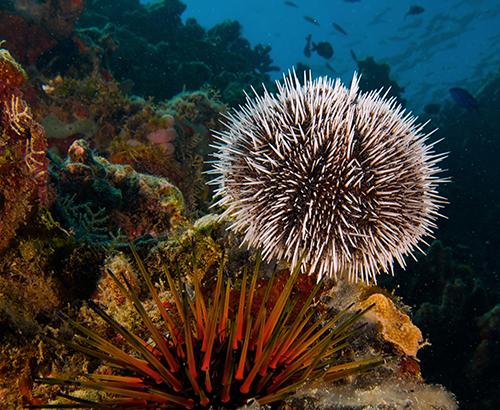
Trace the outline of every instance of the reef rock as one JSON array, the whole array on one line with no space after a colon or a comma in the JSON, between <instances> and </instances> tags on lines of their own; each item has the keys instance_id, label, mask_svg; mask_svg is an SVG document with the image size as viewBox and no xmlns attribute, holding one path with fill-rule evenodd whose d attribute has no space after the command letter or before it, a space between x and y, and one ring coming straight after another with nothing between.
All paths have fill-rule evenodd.
<instances>
[{"instance_id":1,"label":"reef rock","mask_svg":"<svg viewBox=\"0 0 500 410\"><path fill-rule=\"evenodd\" d=\"M7 50L0 48L0 207L0 251L4 250L14 236L18 228L24 225L35 210L38 204L48 205L49 199L47 180L48 176L48 161L45 157L47 146L44 130L34 119L30 108L24 99L21 88L26 79L26 74L19 64L15 61Z\"/></svg>"},{"instance_id":2,"label":"reef rock","mask_svg":"<svg viewBox=\"0 0 500 410\"><path fill-rule=\"evenodd\" d=\"M360 307L364 308L373 304L373 308L366 314L366 318L375 322L379 326L381 336L398 350L408 356L415 357L418 351L422 345L423 337L419 328L412 323L408 315L399 310L391 300L382 294L376 292L360 303Z\"/></svg>"}]
</instances>

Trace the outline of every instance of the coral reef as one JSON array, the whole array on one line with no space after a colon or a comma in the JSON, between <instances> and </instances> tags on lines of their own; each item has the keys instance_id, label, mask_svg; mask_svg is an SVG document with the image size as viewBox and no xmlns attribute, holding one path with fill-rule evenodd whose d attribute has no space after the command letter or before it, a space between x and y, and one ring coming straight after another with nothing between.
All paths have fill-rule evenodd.
<instances>
[{"instance_id":1,"label":"coral reef","mask_svg":"<svg viewBox=\"0 0 500 410\"><path fill-rule=\"evenodd\" d=\"M84 0L12 0L8 6L0 8L0 38L6 40L11 51L22 64L32 65L38 63L43 55L47 55L59 45L71 40L76 21L84 9Z\"/></svg>"},{"instance_id":2,"label":"coral reef","mask_svg":"<svg viewBox=\"0 0 500 410\"><path fill-rule=\"evenodd\" d=\"M409 263L407 272L399 272L400 280L404 281L405 286L399 288L398 292L409 305L414 306L412 316L414 322L422 331L424 337L429 339L431 345L422 351L421 357L423 376L430 382L442 383L456 393L460 402L468 407L475 408L483 408L489 406L496 398L491 393L491 384L480 381L479 375L482 371L481 345L483 337L480 333L482 318L489 317L487 313L495 299L491 293L490 287L486 285L475 270L458 260L452 248L443 246L440 241L432 244L427 256L418 257L418 262ZM491 334L485 333L485 343L482 347L488 346L488 352L495 356L495 344L489 343ZM397 287L393 280L384 280L382 284L386 287ZM488 379L494 384L495 375ZM480 391L482 400L476 400ZM479 373L475 373L472 369L477 369ZM488 367L483 369L488 373Z\"/></svg>"},{"instance_id":3,"label":"coral reef","mask_svg":"<svg viewBox=\"0 0 500 410\"><path fill-rule=\"evenodd\" d=\"M91 246L79 244L53 220L49 211L40 211L31 218L28 226L17 231L15 239L11 243L8 249L2 252L0 267L0 340L2 347L0 354L0 391L1 403L6 405L8 409L21 408L23 403L31 402L31 394L32 378L38 366L50 366L51 360L46 355L39 336L41 328L47 323L57 309L66 303L90 296L94 290L103 256L103 251Z\"/></svg>"},{"instance_id":4,"label":"coral reef","mask_svg":"<svg viewBox=\"0 0 500 410\"><path fill-rule=\"evenodd\" d=\"M154 96L160 98L169 98L184 90L196 90L206 83L215 87L233 104L243 99L242 91L252 85L257 86L269 80L265 73L274 69L269 53L270 47L259 45L252 48L247 40L241 38L241 25L235 21L221 23L206 31L192 17L182 24L181 17L186 5L177 0L164 1L143 5L138 2L128 2L125 7L122 1L112 0L104 6L98 1L88 1L83 14L79 21L79 31L84 42L98 44L100 39L108 33L118 46L106 55L105 63L119 81L131 79L134 83L133 91L144 96Z\"/></svg>"},{"instance_id":5,"label":"coral reef","mask_svg":"<svg viewBox=\"0 0 500 410\"><path fill-rule=\"evenodd\" d=\"M497 394L500 383L500 377L497 369L497 365L500 361L500 305L497 304L490 310L477 319L477 326L479 330L480 341L475 348L467 367L467 380L469 383L472 394L479 395L483 399L477 404L486 408L496 408L500 404L500 400Z\"/></svg>"},{"instance_id":6,"label":"coral reef","mask_svg":"<svg viewBox=\"0 0 500 410\"><path fill-rule=\"evenodd\" d=\"M80 78L57 76L42 83L42 88L46 91L42 94L38 114L40 120L46 129L49 145L58 149L63 156L73 141L83 137L95 148L105 151L112 139L118 135L124 130L129 130L130 135L139 132L127 123L139 124L147 121L148 115L153 116L152 107L146 107L144 101L133 101L124 94L116 81L104 78L99 72L93 71L90 75Z\"/></svg>"},{"instance_id":7,"label":"coral reef","mask_svg":"<svg viewBox=\"0 0 500 410\"><path fill-rule=\"evenodd\" d=\"M367 318L375 321L381 328L380 333L384 339L395 346L399 350L406 355L412 357L416 357L418 350L422 347L423 337L419 328L414 325L406 314L400 311L390 299L381 294L372 294L359 305L362 307L373 305L375 306L367 313Z\"/></svg>"},{"instance_id":8,"label":"coral reef","mask_svg":"<svg viewBox=\"0 0 500 410\"><path fill-rule=\"evenodd\" d=\"M108 79L114 77L124 84L128 84L133 92L144 97L169 98L185 90L194 91L207 84L219 90L224 101L233 105L243 101L244 97L243 91L270 82L267 72L278 69L272 63L269 46L257 45L253 48L241 34L241 25L235 21L226 21L206 31L191 17L184 24L180 18L186 6L178 0L168 0L145 4L135 1L128 1L125 6L121 0L112 0L103 5L100 1L62 0L8 0L6 5L0 5L0 39L6 39L13 54L22 64L28 65L49 79L59 74L82 78L96 72Z\"/></svg>"},{"instance_id":9,"label":"coral reef","mask_svg":"<svg viewBox=\"0 0 500 410\"><path fill-rule=\"evenodd\" d=\"M2 222L0 226L0 252L6 249L18 229L23 226L36 210L37 205L48 206L50 200L47 182L48 174L48 161L45 156L47 145L44 130L34 119L30 108L24 99L20 88L26 80L25 72L5 49L0 49L0 174L2 181L0 185L0 208Z\"/></svg>"},{"instance_id":10,"label":"coral reef","mask_svg":"<svg viewBox=\"0 0 500 410\"><path fill-rule=\"evenodd\" d=\"M360 88L365 91L376 90L382 88L387 91L389 96L395 97L400 104L404 106L406 102L402 96L404 89L395 81L390 76L390 65L383 63L377 63L373 57L366 57L368 58L356 60L359 72L361 76L360 81Z\"/></svg>"},{"instance_id":11,"label":"coral reef","mask_svg":"<svg viewBox=\"0 0 500 410\"><path fill-rule=\"evenodd\" d=\"M453 183L444 186L444 194L450 200L446 212L449 218L441 221L439 230L442 243L436 242L429 249L427 257L420 257L418 263L410 263L409 275L405 274L401 277L405 284L399 291L407 303L413 306L414 320L432 345L422 353L422 374L428 381L442 383L455 392L462 407L470 409L495 408L500 406L500 399L496 392L500 383L497 374L490 373L490 367L483 364L498 362L498 342L492 344L489 331L483 332L483 318L491 317L500 300L500 289L498 285L499 263L498 257L500 221L498 217L500 200L498 187L500 170L497 152L500 127L497 114L500 106L500 76L497 74L487 78L481 88L474 93L478 104L478 111L467 111L453 102L443 103L440 111L432 116L432 120L443 140L442 147L451 154L443 163L452 177Z\"/></svg>"},{"instance_id":12,"label":"coral reef","mask_svg":"<svg viewBox=\"0 0 500 410\"><path fill-rule=\"evenodd\" d=\"M193 19L181 20L185 7L179 0L159 1L145 7L136 0L0 0L0 408L12 409L45 403L58 389L32 383L37 376L55 372L73 377L84 371L110 373L111 369L61 346L54 346L39 336L59 326L54 312L62 309L100 334L111 335L110 327L81 302L88 298L135 332L142 332L141 318L107 271L123 275L157 325L162 320L133 264L125 242L134 241L168 309L175 311L175 302L166 285L165 268L186 285L188 296L195 284L184 271L202 279L204 291L213 293L217 267L225 254L230 255L227 271L239 273L231 279L237 296L244 266L249 267L249 252L241 247L241 237L225 230L229 222L207 214L211 195L202 172L208 168L204 163L211 152L210 129L221 130L217 117L244 101L243 90L264 84L272 91L268 73L274 69L268 46L252 46L243 37L241 24L228 20L206 31ZM362 306L377 304L364 320L363 337L350 345L345 358L376 353L386 356L387 362L373 373L341 383L305 386L300 395L278 405L282 408L457 408L453 397L439 387L422 382L441 383L456 392L464 409L500 408L498 393L498 289L499 206L497 145L500 78L496 76L477 92L478 110L472 113L446 103L431 117L445 139L443 149L453 154L444 162L455 182L443 188L451 203L446 212L451 219L440 223L440 236L446 246L436 243L405 272L397 270L397 279L386 278L381 283L396 290L412 308L382 289L337 285L315 305L314 316L347 308L354 300ZM390 93L403 103L402 90L388 66L371 57L358 61L362 90L392 87ZM270 299L277 299L287 276L281 275ZM263 266L263 285L275 267L273 262ZM71 394L96 400L99 396L83 389ZM303 277L300 284L306 292L315 279ZM69 339L72 334L65 326L54 334ZM124 338L114 337L112 341L123 347ZM420 351L422 337L431 342Z\"/></svg>"},{"instance_id":13,"label":"coral reef","mask_svg":"<svg viewBox=\"0 0 500 410\"><path fill-rule=\"evenodd\" d=\"M23 16L28 20L34 22L43 27L52 35L59 37L69 36L73 31L75 22L83 10L84 4L84 0L62 0L48 1L26 0L14 0L14 8L16 12Z\"/></svg>"},{"instance_id":14,"label":"coral reef","mask_svg":"<svg viewBox=\"0 0 500 410\"><path fill-rule=\"evenodd\" d=\"M49 146L60 153L65 153L68 148L76 139L83 138L94 148L105 155L114 163L131 165L136 171L166 178L179 188L184 196L187 213L206 213L209 193L203 174L205 160L212 151L209 147L209 130L220 129L219 116L226 111L226 106L219 101L216 93L211 90L182 93L170 100L157 104L137 98L129 98L115 81L105 79L95 71L91 76L80 79L59 76L43 84L46 90L39 103L38 116L46 130Z\"/></svg>"},{"instance_id":15,"label":"coral reef","mask_svg":"<svg viewBox=\"0 0 500 410\"><path fill-rule=\"evenodd\" d=\"M108 149L111 161L122 164L129 164L139 171L166 177L180 189L184 196L187 212L196 216L207 211L209 193L205 178L202 173L206 170L205 161L214 150L209 147L210 137L210 131L220 129L219 116L226 112L226 106L217 100L217 96L213 96L207 91L199 91L182 93L158 106L156 109L145 107L143 114L127 119L125 131L113 140ZM162 146L163 150L157 150L157 145ZM139 122L141 127L135 127Z\"/></svg>"},{"instance_id":16,"label":"coral reef","mask_svg":"<svg viewBox=\"0 0 500 410\"><path fill-rule=\"evenodd\" d=\"M55 213L65 229L70 230L79 241L108 243L112 241L119 241L123 235L125 241L143 237L156 237L165 236L185 221L183 214L183 199L180 191L163 178L137 173L131 166L111 164L103 158L95 155L84 140L77 140L69 147L67 160L59 163L53 163L51 172L57 192L57 199L55 205Z\"/></svg>"}]
</instances>

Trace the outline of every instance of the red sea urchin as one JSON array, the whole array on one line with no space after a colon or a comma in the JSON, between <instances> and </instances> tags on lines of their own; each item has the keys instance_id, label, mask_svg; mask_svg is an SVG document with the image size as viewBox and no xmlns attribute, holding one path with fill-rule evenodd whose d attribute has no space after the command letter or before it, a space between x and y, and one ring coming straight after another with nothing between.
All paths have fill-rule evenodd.
<instances>
[{"instance_id":1,"label":"red sea urchin","mask_svg":"<svg viewBox=\"0 0 500 410\"><path fill-rule=\"evenodd\" d=\"M112 374L105 370L75 378L53 377L39 379L43 383L68 387L72 390L103 392L99 400L92 400L58 392L66 401L55 404L31 405L30 408L157 409L186 408L237 408L253 397L260 405L282 401L305 383L317 380L334 381L372 369L384 362L379 356L350 361L351 354L345 354L350 341L359 331L358 319L374 305L355 311L344 310L318 314L319 285L302 287L298 284L300 263L294 272L283 271L274 273L269 280L259 279L259 259L251 275L244 270L239 289L223 277L224 263L219 266L215 288L210 293L194 275L190 292L178 286L167 271L166 275L173 301L162 300L143 264L136 255L137 264L161 319L154 321L125 277L117 278L112 271L108 272L125 297L133 304L142 322L142 330L133 331L122 325L96 304L91 304L92 309L110 328L104 336L64 315L64 321L76 332L72 340L54 337L66 346L101 360L111 366ZM278 294L272 291L280 289Z\"/></svg>"},{"instance_id":2,"label":"red sea urchin","mask_svg":"<svg viewBox=\"0 0 500 410\"><path fill-rule=\"evenodd\" d=\"M437 195L437 185L446 180L438 176L441 170L437 165L446 155L432 152L433 144L425 145L430 134L423 134L425 124L421 125L392 98L378 92L361 93L358 87L358 79L355 74L350 89L326 77L313 80L306 74L302 85L293 71L277 84L278 92L273 94L265 90L263 96L248 97L245 105L227 117L226 130L216 133L218 151L212 172L218 176L211 182L217 187L218 205L226 207L224 214L234 218L231 228L244 233L244 243L261 249L265 259L287 259L294 265L305 252L303 270L322 276L337 277L346 274L350 280L375 281L377 272L392 270L394 258L404 267L404 259L425 237L430 235L445 199Z\"/></svg>"}]
</instances>

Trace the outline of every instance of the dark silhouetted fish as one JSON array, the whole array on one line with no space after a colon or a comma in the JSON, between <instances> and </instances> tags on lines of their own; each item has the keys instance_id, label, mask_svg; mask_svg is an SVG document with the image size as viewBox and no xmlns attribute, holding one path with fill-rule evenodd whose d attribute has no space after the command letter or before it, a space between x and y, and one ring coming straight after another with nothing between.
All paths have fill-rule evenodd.
<instances>
[{"instance_id":1,"label":"dark silhouetted fish","mask_svg":"<svg viewBox=\"0 0 500 410\"><path fill-rule=\"evenodd\" d=\"M433 103L431 103L424 106L424 112L430 115L434 115L438 113L439 113L440 109L441 108L439 104Z\"/></svg>"},{"instance_id":2,"label":"dark silhouetted fish","mask_svg":"<svg viewBox=\"0 0 500 410\"><path fill-rule=\"evenodd\" d=\"M344 0L344 2L351 3L360 2L360 0Z\"/></svg>"},{"instance_id":3,"label":"dark silhouetted fish","mask_svg":"<svg viewBox=\"0 0 500 410\"><path fill-rule=\"evenodd\" d=\"M327 61L325 65L326 68L333 73L333 74L338 75L338 74L332 65Z\"/></svg>"},{"instance_id":4,"label":"dark silhouetted fish","mask_svg":"<svg viewBox=\"0 0 500 410\"><path fill-rule=\"evenodd\" d=\"M355 53L351 48L350 51L351 56L355 62L358 62L358 59Z\"/></svg>"},{"instance_id":5,"label":"dark silhouetted fish","mask_svg":"<svg viewBox=\"0 0 500 410\"><path fill-rule=\"evenodd\" d=\"M425 10L424 8L418 5L411 5L408 10L405 16L416 15L422 14Z\"/></svg>"},{"instance_id":6,"label":"dark silhouetted fish","mask_svg":"<svg viewBox=\"0 0 500 410\"><path fill-rule=\"evenodd\" d=\"M298 5L291 1L284 1L284 4L290 7L298 8Z\"/></svg>"},{"instance_id":7,"label":"dark silhouetted fish","mask_svg":"<svg viewBox=\"0 0 500 410\"><path fill-rule=\"evenodd\" d=\"M462 88L458 87L454 87L449 89L450 94L455 102L462 107L470 111L477 111L479 105L476 99L466 90Z\"/></svg>"},{"instance_id":8,"label":"dark silhouetted fish","mask_svg":"<svg viewBox=\"0 0 500 410\"><path fill-rule=\"evenodd\" d=\"M314 25L319 26L320 26L320 24L318 20L310 16L304 16L304 19Z\"/></svg>"},{"instance_id":9,"label":"dark silhouetted fish","mask_svg":"<svg viewBox=\"0 0 500 410\"><path fill-rule=\"evenodd\" d=\"M334 53L334 51L332 45L328 42L324 42L314 43L313 41L311 50L314 51L320 56L326 59L329 59L333 57Z\"/></svg>"},{"instance_id":10,"label":"dark silhouetted fish","mask_svg":"<svg viewBox=\"0 0 500 410\"><path fill-rule=\"evenodd\" d=\"M304 55L309 58L311 55L311 40L312 36L310 33L306 38L306 44L304 50Z\"/></svg>"},{"instance_id":11,"label":"dark silhouetted fish","mask_svg":"<svg viewBox=\"0 0 500 410\"><path fill-rule=\"evenodd\" d=\"M339 32L345 35L347 35L347 32L338 24L334 22L332 22L332 26Z\"/></svg>"}]
</instances>

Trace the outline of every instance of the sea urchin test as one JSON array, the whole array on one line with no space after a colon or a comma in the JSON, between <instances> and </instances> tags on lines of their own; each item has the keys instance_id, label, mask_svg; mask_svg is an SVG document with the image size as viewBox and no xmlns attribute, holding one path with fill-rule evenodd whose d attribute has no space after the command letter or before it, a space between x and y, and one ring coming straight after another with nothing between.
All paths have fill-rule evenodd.
<instances>
[{"instance_id":1,"label":"sea urchin test","mask_svg":"<svg viewBox=\"0 0 500 410\"><path fill-rule=\"evenodd\" d=\"M265 91L262 96L248 97L246 104L226 117L225 130L216 134L218 151L214 164L217 204L226 208L224 214L234 218L230 228L244 234L244 243L261 250L265 259L285 259L295 266L303 256L302 269L308 273L337 278L343 275L354 281L372 281L380 271L392 271L394 258L404 267L404 257L416 249L426 236L431 236L441 207L445 201L437 192L438 185L446 180L439 176L441 170L437 165L446 155L433 153L433 144L426 144L430 135L423 132L424 124L418 124L415 117L405 111L394 99L378 91L364 93L359 90L356 74L349 89L339 81L323 77L314 80L306 74L302 84L293 71L277 84L277 94Z\"/></svg>"}]
</instances>

